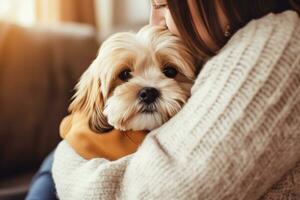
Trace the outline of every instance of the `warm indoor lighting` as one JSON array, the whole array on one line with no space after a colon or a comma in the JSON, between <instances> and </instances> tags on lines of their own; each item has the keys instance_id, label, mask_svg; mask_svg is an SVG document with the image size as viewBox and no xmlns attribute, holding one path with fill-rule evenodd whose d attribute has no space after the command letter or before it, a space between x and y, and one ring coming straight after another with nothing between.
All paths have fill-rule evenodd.
<instances>
[{"instance_id":1,"label":"warm indoor lighting","mask_svg":"<svg viewBox=\"0 0 300 200\"><path fill-rule=\"evenodd\" d=\"M3 20L10 21L24 25L31 25L35 23L36 22L35 5L35 0L0 0L0 20Z\"/></svg>"}]
</instances>

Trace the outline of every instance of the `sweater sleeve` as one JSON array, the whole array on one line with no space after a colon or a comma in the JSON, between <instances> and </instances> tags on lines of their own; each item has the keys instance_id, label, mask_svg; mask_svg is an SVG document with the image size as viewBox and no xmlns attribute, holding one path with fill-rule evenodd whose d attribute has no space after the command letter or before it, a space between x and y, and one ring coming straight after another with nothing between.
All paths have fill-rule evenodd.
<instances>
[{"instance_id":1,"label":"sweater sleeve","mask_svg":"<svg viewBox=\"0 0 300 200\"><path fill-rule=\"evenodd\" d=\"M75 153L66 142L62 142L56 149L53 173L58 195L62 199L184 199L204 199L208 200L235 199L255 200L259 198L300 160L300 19L295 12L287 11L278 15L270 14L260 19L252 21L236 33L218 55L208 61L198 77L192 90L192 96L180 112L161 127L149 133L137 152L112 162L101 158L85 160Z\"/></svg>"}]
</instances>

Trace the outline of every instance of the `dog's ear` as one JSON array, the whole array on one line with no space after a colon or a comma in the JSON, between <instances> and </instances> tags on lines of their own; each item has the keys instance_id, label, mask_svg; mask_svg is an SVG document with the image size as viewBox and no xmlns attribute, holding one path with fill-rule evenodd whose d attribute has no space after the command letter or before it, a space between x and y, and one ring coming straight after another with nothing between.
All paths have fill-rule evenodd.
<instances>
[{"instance_id":1,"label":"dog's ear","mask_svg":"<svg viewBox=\"0 0 300 200\"><path fill-rule=\"evenodd\" d=\"M101 84L99 78L96 78L95 73L93 73L93 63L84 73L81 77L79 82L76 86L76 92L71 103L68 110L72 113L77 112L84 113L88 117L89 121L89 125L91 129L95 132L104 133L114 128L107 122L107 118L104 116L103 111L104 104L103 100L103 96L101 90Z\"/></svg>"}]
</instances>

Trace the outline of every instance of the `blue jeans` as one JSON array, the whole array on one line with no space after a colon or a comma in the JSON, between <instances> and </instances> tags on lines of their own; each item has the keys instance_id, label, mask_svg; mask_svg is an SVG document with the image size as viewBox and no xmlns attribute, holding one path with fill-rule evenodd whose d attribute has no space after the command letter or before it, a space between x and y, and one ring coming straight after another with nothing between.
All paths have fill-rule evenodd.
<instances>
[{"instance_id":1,"label":"blue jeans","mask_svg":"<svg viewBox=\"0 0 300 200\"><path fill-rule=\"evenodd\" d=\"M57 200L55 187L52 176L51 170L53 162L53 152L46 157L37 173L34 176L32 180L31 185L26 198L24 199L27 200Z\"/></svg>"}]
</instances>

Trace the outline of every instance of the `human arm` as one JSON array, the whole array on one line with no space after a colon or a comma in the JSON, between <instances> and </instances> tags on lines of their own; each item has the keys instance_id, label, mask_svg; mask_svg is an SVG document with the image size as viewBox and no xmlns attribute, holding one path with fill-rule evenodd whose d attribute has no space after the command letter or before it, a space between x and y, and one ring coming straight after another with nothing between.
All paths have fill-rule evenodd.
<instances>
[{"instance_id":1,"label":"human arm","mask_svg":"<svg viewBox=\"0 0 300 200\"><path fill-rule=\"evenodd\" d=\"M300 149L299 145L300 137L299 129L300 123L300 76L300 41L299 37L300 25L298 16L290 11L277 15L270 15L257 21L253 21L235 35L218 55L207 62L194 85L191 98L180 112L160 128L148 134L136 153L124 157L115 161L111 161L101 158L86 160L77 155L67 142L60 143L56 151L53 172L59 196L63 199L239 199L257 199L263 194L289 170L293 167L300 158Z\"/></svg>"}]
</instances>

